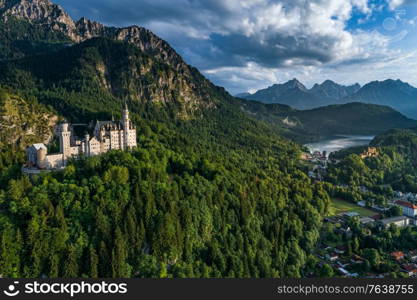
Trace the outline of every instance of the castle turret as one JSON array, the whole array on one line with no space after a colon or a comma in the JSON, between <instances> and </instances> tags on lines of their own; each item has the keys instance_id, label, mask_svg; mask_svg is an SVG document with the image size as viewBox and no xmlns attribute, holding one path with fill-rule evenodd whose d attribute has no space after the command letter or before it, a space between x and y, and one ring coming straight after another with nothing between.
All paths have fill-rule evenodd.
<instances>
[{"instance_id":1,"label":"castle turret","mask_svg":"<svg viewBox=\"0 0 417 300\"><path fill-rule=\"evenodd\" d=\"M59 135L60 133L60 152L63 154L64 160L69 157L71 156L70 142L71 136L71 132L69 129L69 125L65 120L60 126Z\"/></svg>"},{"instance_id":2,"label":"castle turret","mask_svg":"<svg viewBox=\"0 0 417 300\"><path fill-rule=\"evenodd\" d=\"M47 152L46 148L42 147L37 152L37 167L40 169L45 169L47 167L46 164L46 158Z\"/></svg>"},{"instance_id":3,"label":"castle turret","mask_svg":"<svg viewBox=\"0 0 417 300\"><path fill-rule=\"evenodd\" d=\"M123 130L123 142L122 149L127 149L129 146L129 136L130 130L129 132L130 127L129 112L127 105L126 103L122 114Z\"/></svg>"},{"instance_id":4,"label":"castle turret","mask_svg":"<svg viewBox=\"0 0 417 300\"><path fill-rule=\"evenodd\" d=\"M84 149L84 153L87 157L88 156L90 155L90 151L89 146L90 137L88 133L85 134L84 148L83 151Z\"/></svg>"}]
</instances>

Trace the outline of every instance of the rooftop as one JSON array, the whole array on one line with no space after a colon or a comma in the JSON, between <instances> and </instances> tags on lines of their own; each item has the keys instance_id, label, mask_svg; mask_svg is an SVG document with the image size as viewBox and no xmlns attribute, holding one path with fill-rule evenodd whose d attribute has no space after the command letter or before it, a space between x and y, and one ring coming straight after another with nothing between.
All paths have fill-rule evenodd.
<instances>
[{"instance_id":1,"label":"rooftop","mask_svg":"<svg viewBox=\"0 0 417 300\"><path fill-rule=\"evenodd\" d=\"M37 150L42 149L47 150L46 146L42 143L36 143L38 144L34 144L30 146L33 147Z\"/></svg>"},{"instance_id":2,"label":"rooftop","mask_svg":"<svg viewBox=\"0 0 417 300\"><path fill-rule=\"evenodd\" d=\"M395 202L397 205L407 207L413 209L417 209L417 205L414 204L406 201L399 200Z\"/></svg>"},{"instance_id":3,"label":"rooftop","mask_svg":"<svg viewBox=\"0 0 417 300\"><path fill-rule=\"evenodd\" d=\"M397 217L393 217L380 220L380 222L386 225L387 224L403 221L407 220L408 218L405 216L395 216Z\"/></svg>"},{"instance_id":4,"label":"rooftop","mask_svg":"<svg viewBox=\"0 0 417 300\"><path fill-rule=\"evenodd\" d=\"M360 223L365 224L374 222L375 220L369 217L362 217L359 219Z\"/></svg>"},{"instance_id":5,"label":"rooftop","mask_svg":"<svg viewBox=\"0 0 417 300\"><path fill-rule=\"evenodd\" d=\"M397 252L393 252L392 251L391 256L398 260L403 258L404 257L404 253L401 251L395 251Z\"/></svg>"}]
</instances>

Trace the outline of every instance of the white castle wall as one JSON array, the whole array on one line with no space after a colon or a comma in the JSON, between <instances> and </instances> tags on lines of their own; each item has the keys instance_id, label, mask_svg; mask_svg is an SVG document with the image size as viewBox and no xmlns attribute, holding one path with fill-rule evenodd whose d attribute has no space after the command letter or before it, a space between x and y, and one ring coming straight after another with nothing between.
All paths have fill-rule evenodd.
<instances>
[{"instance_id":1,"label":"white castle wall","mask_svg":"<svg viewBox=\"0 0 417 300\"><path fill-rule=\"evenodd\" d=\"M105 122L97 123L94 130L94 135L91 139L88 134L87 134L83 140L76 140L71 137L72 133L68 123L61 124L59 129L57 132L60 138L60 147L61 153L46 155L45 162L45 167L48 169L60 168L65 166L69 158L83 154L87 156L93 156L108 152L110 150L117 150L131 148L137 146L136 135L136 129L129 119L129 112L126 108L123 112L122 122L118 123L110 122ZM37 150L33 147L29 147L27 153L29 165L35 165L38 163L36 158ZM45 152L46 154L46 148L42 143ZM39 148L39 143L35 145Z\"/></svg>"},{"instance_id":2,"label":"white castle wall","mask_svg":"<svg viewBox=\"0 0 417 300\"><path fill-rule=\"evenodd\" d=\"M63 155L64 154L51 154L53 155L48 155L46 156L45 165L47 169L54 169L61 168L65 166L65 161Z\"/></svg>"}]
</instances>

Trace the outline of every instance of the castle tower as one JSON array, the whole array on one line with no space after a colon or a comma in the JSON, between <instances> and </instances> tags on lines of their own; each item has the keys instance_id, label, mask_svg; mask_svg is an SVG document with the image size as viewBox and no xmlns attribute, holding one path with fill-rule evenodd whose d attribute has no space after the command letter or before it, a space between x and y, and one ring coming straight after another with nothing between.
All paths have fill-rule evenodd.
<instances>
[{"instance_id":1,"label":"castle tower","mask_svg":"<svg viewBox=\"0 0 417 300\"><path fill-rule=\"evenodd\" d=\"M46 167L46 159L47 151L46 149L42 147L37 152L37 164L38 168L43 169L47 168Z\"/></svg>"},{"instance_id":2,"label":"castle tower","mask_svg":"<svg viewBox=\"0 0 417 300\"><path fill-rule=\"evenodd\" d=\"M63 155L64 160L71 156L70 142L71 136L71 132L69 129L69 125L65 120L60 126L59 136L60 138L60 151Z\"/></svg>"},{"instance_id":3,"label":"castle tower","mask_svg":"<svg viewBox=\"0 0 417 300\"><path fill-rule=\"evenodd\" d=\"M122 114L123 130L123 142L122 149L124 150L128 148L129 144L129 130L130 128L129 111L126 103Z\"/></svg>"},{"instance_id":4,"label":"castle tower","mask_svg":"<svg viewBox=\"0 0 417 300\"><path fill-rule=\"evenodd\" d=\"M88 133L86 133L85 136L84 149L84 153L86 156L90 156L90 152L89 145L90 137Z\"/></svg>"}]
</instances>

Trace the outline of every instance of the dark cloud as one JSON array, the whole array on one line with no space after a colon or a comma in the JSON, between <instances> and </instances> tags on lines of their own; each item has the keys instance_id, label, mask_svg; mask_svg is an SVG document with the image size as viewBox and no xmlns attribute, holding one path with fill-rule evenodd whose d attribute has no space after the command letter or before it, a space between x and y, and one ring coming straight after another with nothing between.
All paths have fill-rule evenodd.
<instances>
[{"instance_id":1,"label":"dark cloud","mask_svg":"<svg viewBox=\"0 0 417 300\"><path fill-rule=\"evenodd\" d=\"M86 17L97 18L104 23L124 26L134 24L145 24L157 20L162 20L169 23L170 22L196 25L197 23L204 24L206 18L200 18L205 15L209 18L214 14L220 19L227 16L228 12L223 5L224 1L182 0L177 0L173 1L167 0L93 0L86 1L70 0L56 0L54 2L66 8L75 18Z\"/></svg>"},{"instance_id":2,"label":"dark cloud","mask_svg":"<svg viewBox=\"0 0 417 300\"><path fill-rule=\"evenodd\" d=\"M225 35L213 34L210 41L219 49L223 52L234 56L234 62L239 62L241 66L249 62L254 62L265 67L269 67L273 68L286 66L290 60L294 61L293 65L301 65L305 66L318 64L316 62L323 63L331 61L333 56L331 49L321 48L314 47L314 39L302 38L297 38L292 36L272 35L266 40L262 42L256 39L242 35L235 34Z\"/></svg>"}]
</instances>

